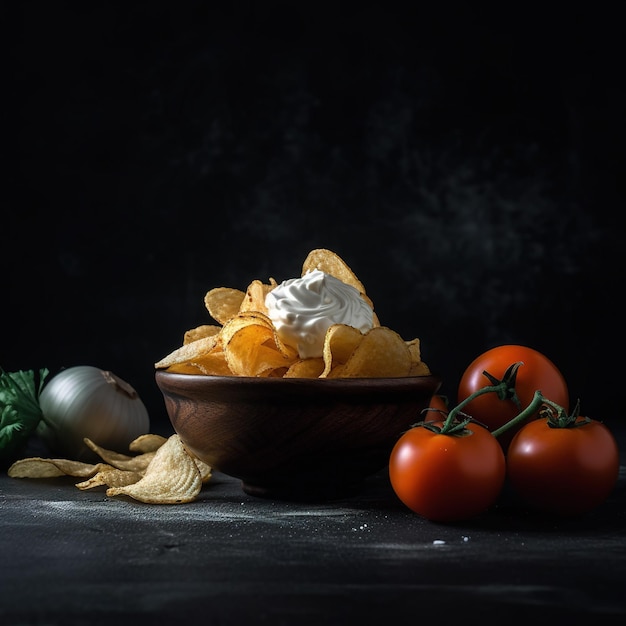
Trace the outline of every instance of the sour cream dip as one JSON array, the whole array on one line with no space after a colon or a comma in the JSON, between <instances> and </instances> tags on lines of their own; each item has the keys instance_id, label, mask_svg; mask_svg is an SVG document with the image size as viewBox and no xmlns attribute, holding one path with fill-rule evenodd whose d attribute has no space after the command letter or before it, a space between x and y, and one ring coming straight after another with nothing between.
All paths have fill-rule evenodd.
<instances>
[{"instance_id":1,"label":"sour cream dip","mask_svg":"<svg viewBox=\"0 0 626 626\"><path fill-rule=\"evenodd\" d=\"M284 281L267 294L265 302L270 317L279 335L284 342L297 349L301 358L322 357L324 340L328 328L334 324L344 324L352 326L364 333L373 328L374 316L372 308L361 296L357 289L320 270L311 270L300 278L289 279Z\"/></svg>"}]
</instances>

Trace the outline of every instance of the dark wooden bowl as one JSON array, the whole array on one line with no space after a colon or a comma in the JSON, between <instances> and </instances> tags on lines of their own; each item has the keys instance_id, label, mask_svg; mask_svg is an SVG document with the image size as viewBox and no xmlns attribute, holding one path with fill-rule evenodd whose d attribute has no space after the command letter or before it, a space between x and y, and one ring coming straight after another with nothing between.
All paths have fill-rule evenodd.
<instances>
[{"instance_id":1,"label":"dark wooden bowl","mask_svg":"<svg viewBox=\"0 0 626 626\"><path fill-rule=\"evenodd\" d=\"M420 413L441 385L440 377L432 376L379 379L297 379L226 377L179 374L156 371L156 382L162 393L171 423L188 449L217 471L241 479L243 491L251 495L284 499L330 499L354 492L366 477L386 467L392 447L402 433L421 418Z\"/></svg>"}]
</instances>

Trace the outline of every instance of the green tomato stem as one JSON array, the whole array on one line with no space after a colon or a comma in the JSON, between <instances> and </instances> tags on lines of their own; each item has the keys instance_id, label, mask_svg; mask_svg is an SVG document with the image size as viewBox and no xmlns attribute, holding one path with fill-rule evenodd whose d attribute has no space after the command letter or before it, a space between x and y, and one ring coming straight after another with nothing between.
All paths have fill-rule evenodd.
<instances>
[{"instance_id":1,"label":"green tomato stem","mask_svg":"<svg viewBox=\"0 0 626 626\"><path fill-rule=\"evenodd\" d=\"M541 391L537 390L534 394L533 398L529 405L516 416L509 421L492 432L492 435L496 438L504 432L508 430L515 425L521 422L538 411L543 404L549 404L557 408L561 408L554 403L548 400L542 395Z\"/></svg>"},{"instance_id":2,"label":"green tomato stem","mask_svg":"<svg viewBox=\"0 0 626 626\"><path fill-rule=\"evenodd\" d=\"M443 425L442 424L441 433L444 434L450 432L453 427L454 429L457 416L466 405L476 398L487 393L498 393L507 387L505 382L494 385L487 386L479 389L450 410Z\"/></svg>"},{"instance_id":3,"label":"green tomato stem","mask_svg":"<svg viewBox=\"0 0 626 626\"><path fill-rule=\"evenodd\" d=\"M482 373L492 384L477 390L449 411L447 418L441 428L441 432L450 434L462 430L464 426L472 420L471 416L462 413L461 409L479 396L489 393L495 393L500 400L512 400L519 410L521 407L515 388L517 372L523 362L519 361L512 364L507 368L501 380L492 375L486 371ZM459 412L464 418L459 422L457 418Z\"/></svg>"}]
</instances>

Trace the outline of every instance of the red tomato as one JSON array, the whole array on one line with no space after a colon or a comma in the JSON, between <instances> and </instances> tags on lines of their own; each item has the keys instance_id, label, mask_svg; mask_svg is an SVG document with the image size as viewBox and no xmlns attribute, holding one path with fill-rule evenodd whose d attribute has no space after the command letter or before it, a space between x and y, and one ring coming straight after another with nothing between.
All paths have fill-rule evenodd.
<instances>
[{"instance_id":1,"label":"red tomato","mask_svg":"<svg viewBox=\"0 0 626 626\"><path fill-rule=\"evenodd\" d=\"M550 427L547 419L539 419L528 423L515 435L508 449L507 462L508 479L515 492L532 507L545 512L567 515L585 514L605 501L617 482L619 470L619 452L617 443L608 428L600 422L593 420L575 427ZM578 417L577 423L586 418Z\"/></svg>"},{"instance_id":2,"label":"red tomato","mask_svg":"<svg viewBox=\"0 0 626 626\"><path fill-rule=\"evenodd\" d=\"M432 396L428 405L431 409L437 409L433 411L425 411L423 414L424 421L431 420L438 420L442 419L443 413L447 414L449 410L447 399L444 395L436 394Z\"/></svg>"},{"instance_id":3,"label":"red tomato","mask_svg":"<svg viewBox=\"0 0 626 626\"><path fill-rule=\"evenodd\" d=\"M497 440L482 426L470 423L466 427L466 435L445 434L437 433L422 425L416 426L405 432L396 443L390 455L389 470L390 482L397 496L411 510L429 520L439 522L451 522L470 518L487 510L495 501L499 495L505 479L505 461L503 452Z\"/></svg>"},{"instance_id":4,"label":"red tomato","mask_svg":"<svg viewBox=\"0 0 626 626\"><path fill-rule=\"evenodd\" d=\"M518 345L502 345L493 348L478 356L464 371L458 387L458 399L459 403L480 389L493 384L484 373L485 371L500 381L511 364L519 362L523 363L517 371L515 382L515 391L521 405L519 409L511 399L501 400L496 393L487 393L476 398L467 404L462 411L484 425L492 432L512 419L528 406L537 390L541 391L542 395L563 407L565 411L569 411L569 391L563 375L554 363L543 354L529 347ZM498 440L505 451L514 435L528 419L513 427L500 435Z\"/></svg>"}]
</instances>

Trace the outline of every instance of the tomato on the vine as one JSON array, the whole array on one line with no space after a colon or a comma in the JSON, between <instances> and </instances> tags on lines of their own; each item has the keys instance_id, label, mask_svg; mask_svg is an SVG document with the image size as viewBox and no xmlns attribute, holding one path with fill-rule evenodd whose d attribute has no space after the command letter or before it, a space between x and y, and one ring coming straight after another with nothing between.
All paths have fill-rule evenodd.
<instances>
[{"instance_id":1,"label":"tomato on the vine","mask_svg":"<svg viewBox=\"0 0 626 626\"><path fill-rule=\"evenodd\" d=\"M486 511L497 499L504 484L506 468L504 454L496 438L484 427L471 422L458 432L449 435L431 430L442 427L443 421L437 421L430 424L419 424L407 431L399 438L391 452L389 466L389 476L392 487L399 499L411 510L429 520L439 522L450 522L468 519Z\"/></svg>"},{"instance_id":2,"label":"tomato on the vine","mask_svg":"<svg viewBox=\"0 0 626 626\"><path fill-rule=\"evenodd\" d=\"M526 346L510 344L497 346L483 353L474 359L462 374L458 388L458 401L461 402L480 389L494 384L494 380L502 381L511 365L521 363L515 372L514 383L515 393L519 401L519 407L512 398L500 399L496 393L488 393L478 396L464 406L463 411L492 431L502 426L511 420L530 404L535 391L540 390L543 395L568 410L569 406L569 390L564 377L559 369L548 357L536 350ZM522 427L523 422L501 434L498 439L505 451L515 433Z\"/></svg>"},{"instance_id":3,"label":"tomato on the vine","mask_svg":"<svg viewBox=\"0 0 626 626\"><path fill-rule=\"evenodd\" d=\"M619 470L619 452L617 443L609 429L601 422L578 416L572 425L564 427L551 426L549 420L541 418L528 423L512 438L507 455L507 472L508 480L515 492L531 507L544 512L565 515L576 515L585 513L597 507L607 499L617 482Z\"/></svg>"}]
</instances>

